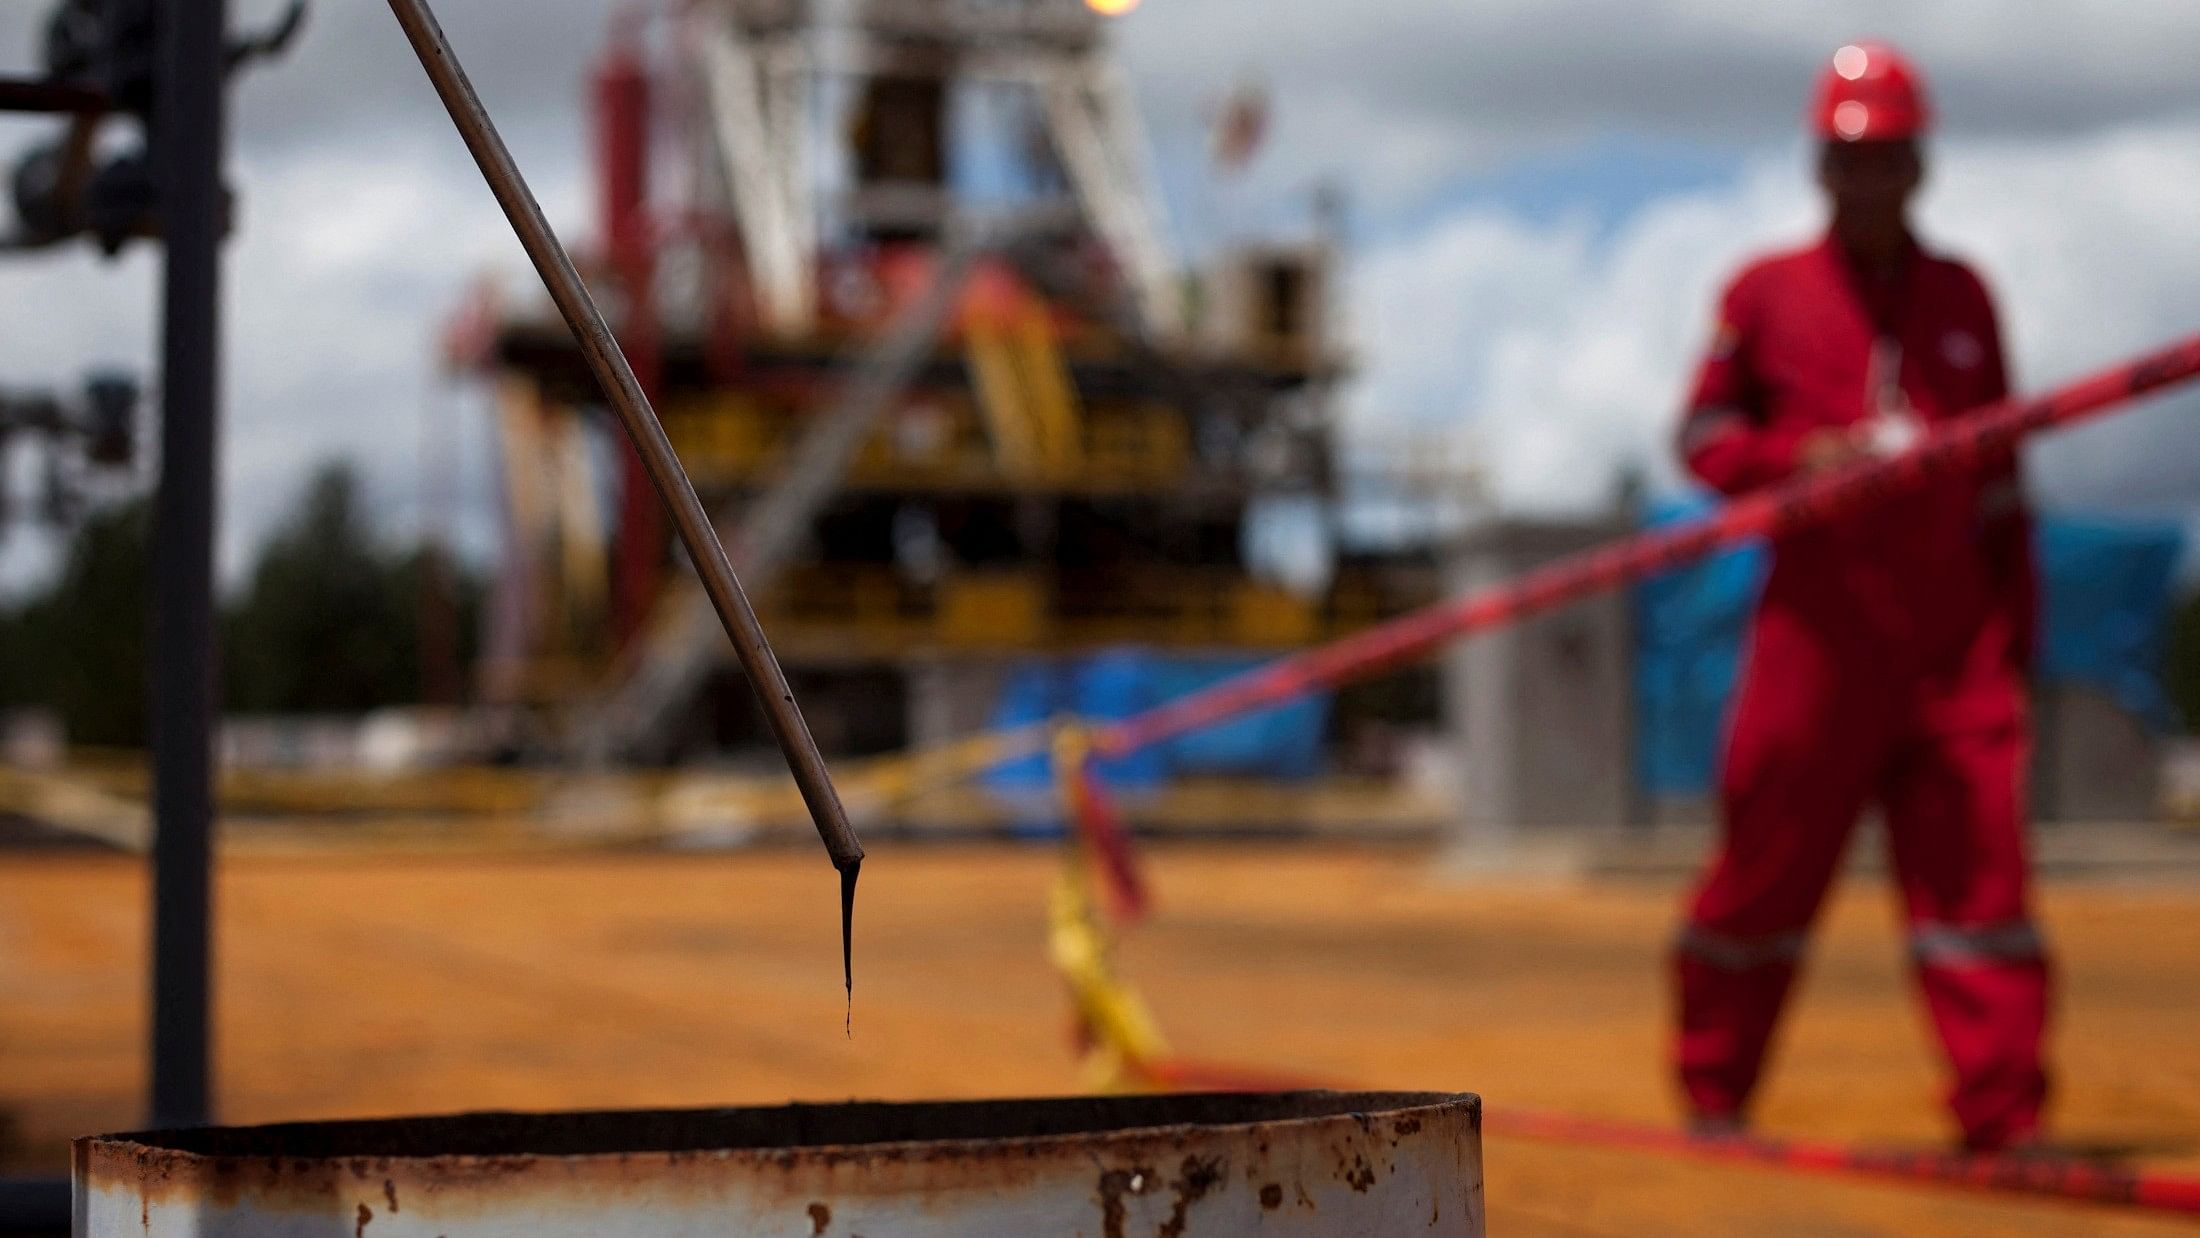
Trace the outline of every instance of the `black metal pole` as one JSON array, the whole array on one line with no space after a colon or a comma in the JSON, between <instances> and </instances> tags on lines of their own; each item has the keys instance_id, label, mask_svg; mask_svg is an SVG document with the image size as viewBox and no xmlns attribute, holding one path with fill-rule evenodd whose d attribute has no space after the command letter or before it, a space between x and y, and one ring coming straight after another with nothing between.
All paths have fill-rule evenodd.
<instances>
[{"instance_id":1,"label":"black metal pole","mask_svg":"<svg viewBox=\"0 0 2200 1238\"><path fill-rule=\"evenodd\" d=\"M219 253L223 228L223 52L227 0L165 0L154 134L165 248L160 478L154 511L149 693L154 821L150 1105L153 1122L163 1126L202 1124L210 1119L210 969L212 777L215 666L213 597L220 287Z\"/></svg>"}]
</instances>

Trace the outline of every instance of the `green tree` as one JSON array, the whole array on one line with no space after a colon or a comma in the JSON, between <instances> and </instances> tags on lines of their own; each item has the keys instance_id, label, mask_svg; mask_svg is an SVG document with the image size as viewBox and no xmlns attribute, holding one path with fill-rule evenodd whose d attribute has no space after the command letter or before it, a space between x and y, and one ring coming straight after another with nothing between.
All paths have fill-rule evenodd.
<instances>
[{"instance_id":1,"label":"green tree","mask_svg":"<svg viewBox=\"0 0 2200 1238\"><path fill-rule=\"evenodd\" d=\"M141 498L93 512L76 531L56 579L0 626L0 690L9 704L44 705L60 714L72 743L135 747L145 743L149 505Z\"/></svg>"},{"instance_id":2,"label":"green tree","mask_svg":"<svg viewBox=\"0 0 2200 1238\"><path fill-rule=\"evenodd\" d=\"M263 545L243 595L229 608L224 625L224 676L229 708L240 712L355 712L419 698L417 606L403 587L412 574L378 544L365 512L358 478L347 465L331 464L316 470L297 509Z\"/></svg>"},{"instance_id":3,"label":"green tree","mask_svg":"<svg viewBox=\"0 0 2200 1238\"><path fill-rule=\"evenodd\" d=\"M452 569L436 570L426 549L388 550L375 537L354 472L334 463L315 472L297 508L262 546L244 590L224 607L220 654L226 711L275 713L350 713L422 699L421 617L428 594L453 593L439 613L461 668L474 657L482 591L478 580ZM93 512L73 533L60 569L49 583L14 610L0 608L0 706L43 706L59 714L72 744L141 747L147 738L146 660L150 503L137 499Z\"/></svg>"}]
</instances>

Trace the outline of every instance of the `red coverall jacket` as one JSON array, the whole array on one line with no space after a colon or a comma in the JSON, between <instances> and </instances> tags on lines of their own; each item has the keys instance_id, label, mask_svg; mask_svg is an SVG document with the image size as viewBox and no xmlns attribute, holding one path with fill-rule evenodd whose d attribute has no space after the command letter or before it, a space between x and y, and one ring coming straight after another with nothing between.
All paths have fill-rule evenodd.
<instances>
[{"instance_id":1,"label":"red coverall jacket","mask_svg":"<svg viewBox=\"0 0 2200 1238\"><path fill-rule=\"evenodd\" d=\"M2045 1017L2046 967L2029 917L2023 795L2027 674L2035 600L2029 529L2012 458L1973 475L1942 475L1918 490L1778 543L1759 607L1721 771L1722 847L1695 899L1676 954L1680 1012L1677 1065L1690 1105L1707 1118L1738 1115L1755 1087L1802 945L1858 814L1874 800L1883 807L1924 995L1957 1076L1951 1101L1970 1143L1992 1147L2031 1133L2046 1088L2038 1053ZM1750 264L1731 285L1680 436L1686 464L1709 485L1734 495L1793 475L1806 434L1856 424L1897 403L1928 424L2005 397L2008 381L1990 297L1967 267L1912 249L1899 275L1882 283L1855 269L1832 239Z\"/></svg>"},{"instance_id":2,"label":"red coverall jacket","mask_svg":"<svg viewBox=\"0 0 2200 1238\"><path fill-rule=\"evenodd\" d=\"M1682 451L1691 472L1729 496L1786 479L1795 472L1800 442L1813 430L1854 425L1873 411L1871 351L1882 336L1899 346L1901 392L1920 419L1930 423L2006 397L2009 388L1994 309L1982 284L1964 265L1914 250L1903 277L1876 287L1851 268L1831 238L1809 248L1766 258L1746 267L1723 296L1718 333L1697 381L1682 434ZM1975 685L1983 696L1946 704L1970 717L2004 718L2022 705L2022 673L2029 663L2035 600L2029 529L2013 459L1986 473L1941 477L1925 490L1781 541L1762 604L1793 615L1845 648L1917 669L1940 666L1982 640L1997 642L2012 675Z\"/></svg>"}]
</instances>

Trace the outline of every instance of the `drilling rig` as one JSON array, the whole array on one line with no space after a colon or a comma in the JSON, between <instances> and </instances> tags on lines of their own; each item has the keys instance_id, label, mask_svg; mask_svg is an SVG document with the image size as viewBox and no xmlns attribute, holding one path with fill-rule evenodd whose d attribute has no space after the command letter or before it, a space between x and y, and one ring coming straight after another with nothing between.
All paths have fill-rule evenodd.
<instances>
[{"instance_id":1,"label":"drilling rig","mask_svg":"<svg viewBox=\"0 0 2200 1238\"><path fill-rule=\"evenodd\" d=\"M1168 241L1138 113L1108 37L1111 18L1080 0L689 0L669 12L618 18L592 81L599 217L591 281L715 518L829 752L881 752L979 729L1011 666L1126 644L1203 656L1281 651L1353 629L1429 598L1434 578L1348 568L1295 588L1250 570L1245 533L1265 501L1334 499L1336 391L1348 368L1330 323L1335 247L1324 237L1237 245L1194 273ZM507 550L479 671L483 699L536 712L559 744L607 759L658 761L763 743L700 594L685 582L636 461L614 465L615 485L593 480L612 451L582 358L549 307L478 303L453 334L452 358L491 383L504 446Z\"/></svg>"}]
</instances>

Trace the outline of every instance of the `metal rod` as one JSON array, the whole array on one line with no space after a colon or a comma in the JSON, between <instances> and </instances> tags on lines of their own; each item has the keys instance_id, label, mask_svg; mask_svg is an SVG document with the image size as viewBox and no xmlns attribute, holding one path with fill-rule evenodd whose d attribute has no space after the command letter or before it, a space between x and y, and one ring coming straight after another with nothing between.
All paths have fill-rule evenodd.
<instances>
[{"instance_id":1,"label":"metal rod","mask_svg":"<svg viewBox=\"0 0 2200 1238\"><path fill-rule=\"evenodd\" d=\"M158 1126L195 1125L210 1120L210 998L212 754L214 715L213 551L215 534L221 240L223 231L223 47L227 0L174 0L163 23L154 148L159 158L161 216L165 246L160 474L152 530L149 720L155 826L152 844L153 910L150 1109Z\"/></svg>"},{"instance_id":2,"label":"metal rod","mask_svg":"<svg viewBox=\"0 0 2200 1238\"><path fill-rule=\"evenodd\" d=\"M709 519L616 339L537 203L425 0L389 0L391 9L570 329L664 503L760 701L818 831L835 866L844 870L859 863L864 853L849 823L825 765L783 673Z\"/></svg>"}]
</instances>

